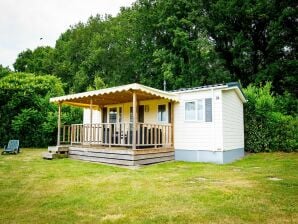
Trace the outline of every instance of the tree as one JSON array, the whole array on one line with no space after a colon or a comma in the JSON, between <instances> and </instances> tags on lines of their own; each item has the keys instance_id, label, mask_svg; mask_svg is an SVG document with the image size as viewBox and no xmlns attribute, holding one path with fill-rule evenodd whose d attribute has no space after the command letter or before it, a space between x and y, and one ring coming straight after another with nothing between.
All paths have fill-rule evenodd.
<instances>
[{"instance_id":1,"label":"tree","mask_svg":"<svg viewBox=\"0 0 298 224\"><path fill-rule=\"evenodd\" d=\"M56 43L55 50L55 65L54 74L61 78L63 82L67 83L66 90L68 92L78 92L85 91L88 86L92 84L94 80L95 72L103 73L98 68L94 71L94 66L90 60L90 56L91 52L97 52L101 50L100 48L91 47L94 39L99 38L98 35L104 32L105 26L104 19L98 15L94 17L90 17L86 24L80 23L72 27L60 36ZM107 20L109 17L104 18Z\"/></svg>"},{"instance_id":2,"label":"tree","mask_svg":"<svg viewBox=\"0 0 298 224\"><path fill-rule=\"evenodd\" d=\"M11 71L9 67L3 67L0 63L0 78L1 78L9 74L10 72L11 74Z\"/></svg>"},{"instance_id":3,"label":"tree","mask_svg":"<svg viewBox=\"0 0 298 224\"><path fill-rule=\"evenodd\" d=\"M295 2L291 1L270 1L262 0L258 1L250 0L246 1L232 0L227 1L223 0L203 0L203 5L205 17L203 23L207 30L209 35L215 42L216 46L216 50L225 63L225 67L238 79L246 86L251 83L256 84L267 81L272 81L273 90L279 93L283 93L286 90L297 95L297 52L297 8Z\"/></svg>"},{"instance_id":4,"label":"tree","mask_svg":"<svg viewBox=\"0 0 298 224\"><path fill-rule=\"evenodd\" d=\"M155 61L160 69L158 71L162 74L162 78L167 80L170 85L170 89L176 88L197 86L205 84L210 84L230 81L231 77L229 73L223 66L222 62L218 58L214 49L214 44L207 34L205 28L201 23L204 12L201 1L190 1L182 0L178 1L170 0L165 1L158 1L157 6L158 23L156 27L157 39L157 44L158 46L154 53Z\"/></svg>"},{"instance_id":5,"label":"tree","mask_svg":"<svg viewBox=\"0 0 298 224\"><path fill-rule=\"evenodd\" d=\"M66 85L65 92L81 92L93 85L96 78L100 73L100 77L107 86L114 86L128 83L137 82L158 88L162 88L164 79L167 81L167 86L169 90L178 88L233 81L241 81L244 87L252 83L257 84L272 81L272 91L280 95L286 91L294 96L298 95L297 66L297 8L294 1L240 0L139 0L130 7L121 9L120 13L115 17L107 16L100 16L90 17L87 23L79 23L71 27L60 36L54 49L40 48L33 51L29 50L22 52L19 56L14 66L17 71L26 71L44 74L49 73L58 76Z\"/></svg>"},{"instance_id":6,"label":"tree","mask_svg":"<svg viewBox=\"0 0 298 224\"><path fill-rule=\"evenodd\" d=\"M97 74L94 79L94 81L93 85L89 85L87 89L87 91L97 90L102 89L107 87L106 85L100 76L100 75Z\"/></svg>"},{"instance_id":7,"label":"tree","mask_svg":"<svg viewBox=\"0 0 298 224\"><path fill-rule=\"evenodd\" d=\"M245 122L244 120L245 128L245 146L246 150L251 152L278 151L297 151L298 143L298 121L297 110L298 100L287 94L276 97L271 92L271 83L267 83L263 86L259 86L249 85L244 91L248 101L244 106ZM289 105L294 106L289 114Z\"/></svg>"},{"instance_id":8,"label":"tree","mask_svg":"<svg viewBox=\"0 0 298 224\"><path fill-rule=\"evenodd\" d=\"M53 60L54 62L54 49L50 47L37 47L36 49L32 51L33 50L28 49L20 53L17 58L16 61L13 66L14 66L15 71L20 72L26 72L38 74L51 74L53 73L54 65Z\"/></svg>"},{"instance_id":9,"label":"tree","mask_svg":"<svg viewBox=\"0 0 298 224\"><path fill-rule=\"evenodd\" d=\"M37 75L25 73L10 73L10 74L0 79L0 135L1 137L0 142L3 146L10 139L16 138L21 140L22 147L28 147L47 146L56 143L57 119L57 106L49 103L49 98L54 96L63 95L64 93L61 82L57 77L48 75L39 76ZM64 115L64 120L75 120L79 116L81 120L81 113L77 115L67 108L67 112ZM72 113L72 118L68 118L70 113Z\"/></svg>"},{"instance_id":10,"label":"tree","mask_svg":"<svg viewBox=\"0 0 298 224\"><path fill-rule=\"evenodd\" d=\"M33 55L32 50L28 49L26 50L21 52L18 56L13 66L15 70L15 71L20 72L27 72L32 69L31 66L31 62L33 59Z\"/></svg>"}]
</instances>

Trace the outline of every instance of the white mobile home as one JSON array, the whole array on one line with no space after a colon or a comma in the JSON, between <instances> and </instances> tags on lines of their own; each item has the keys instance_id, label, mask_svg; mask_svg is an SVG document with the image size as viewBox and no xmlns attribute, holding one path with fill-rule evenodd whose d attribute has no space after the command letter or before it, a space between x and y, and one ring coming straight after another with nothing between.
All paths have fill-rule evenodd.
<instances>
[{"instance_id":1,"label":"white mobile home","mask_svg":"<svg viewBox=\"0 0 298 224\"><path fill-rule=\"evenodd\" d=\"M137 84L133 84L65 96L51 98L51 102L59 103L59 111L57 146L54 148L58 149L63 144L67 144L70 158L109 163L127 165L133 165L148 164L171 160L179 160L197 162L227 163L244 156L244 149L243 105L245 98L237 82L179 90L168 92ZM66 104L84 108L83 124L60 125L61 104ZM52 146L48 149L53 150Z\"/></svg>"},{"instance_id":2,"label":"white mobile home","mask_svg":"<svg viewBox=\"0 0 298 224\"><path fill-rule=\"evenodd\" d=\"M230 83L225 85L221 85L205 86L196 88L180 90L175 92L179 97L179 103L176 103L174 109L175 118L174 125L174 139L175 159L178 160L204 162L227 163L244 156L244 133L243 110L243 104L246 100L237 83Z\"/></svg>"}]
</instances>

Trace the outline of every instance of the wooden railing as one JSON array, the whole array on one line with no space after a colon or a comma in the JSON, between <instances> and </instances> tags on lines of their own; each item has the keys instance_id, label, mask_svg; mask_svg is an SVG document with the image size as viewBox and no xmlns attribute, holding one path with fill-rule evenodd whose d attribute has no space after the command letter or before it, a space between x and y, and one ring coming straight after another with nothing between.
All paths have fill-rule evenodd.
<instances>
[{"instance_id":1,"label":"wooden railing","mask_svg":"<svg viewBox=\"0 0 298 224\"><path fill-rule=\"evenodd\" d=\"M125 123L110 123L86 124L72 124L71 127L68 125L62 127L62 138L61 142L65 143L70 142L70 144L91 144L95 145L118 146L132 146L133 136L133 131L132 123ZM173 141L172 128L172 124L159 124L141 123L137 123L136 134L136 146L140 148L143 147L161 147L159 146L167 147L171 146Z\"/></svg>"},{"instance_id":2,"label":"wooden railing","mask_svg":"<svg viewBox=\"0 0 298 224\"><path fill-rule=\"evenodd\" d=\"M70 144L71 142L71 125L64 125L63 127L62 125L61 132L61 136L60 140L61 144Z\"/></svg>"}]
</instances>

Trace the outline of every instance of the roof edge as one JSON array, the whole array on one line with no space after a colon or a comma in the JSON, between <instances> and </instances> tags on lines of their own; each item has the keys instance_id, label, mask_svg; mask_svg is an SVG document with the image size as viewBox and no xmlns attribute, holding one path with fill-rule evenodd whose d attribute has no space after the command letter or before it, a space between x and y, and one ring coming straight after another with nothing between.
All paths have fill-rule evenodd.
<instances>
[{"instance_id":1,"label":"roof edge","mask_svg":"<svg viewBox=\"0 0 298 224\"><path fill-rule=\"evenodd\" d=\"M169 92L178 93L183 93L200 91L204 91L214 89L219 89L226 90L233 89L237 89L236 91L240 98L244 103L247 102L247 99L243 91L239 82L228 82L230 83L225 83L210 85L201 86L190 88L180 89L172 91Z\"/></svg>"},{"instance_id":2,"label":"roof edge","mask_svg":"<svg viewBox=\"0 0 298 224\"><path fill-rule=\"evenodd\" d=\"M81 98L86 97L90 97L107 94L125 91L131 91L129 90L138 91L142 91L147 93L150 94L174 101L179 101L176 94L146 86L137 83L133 83L131 84L123 85L119 86L111 87L98 90L88 91L79 93L63 95L63 96L54 97L50 98L50 102L53 103L57 103L73 99Z\"/></svg>"}]
</instances>

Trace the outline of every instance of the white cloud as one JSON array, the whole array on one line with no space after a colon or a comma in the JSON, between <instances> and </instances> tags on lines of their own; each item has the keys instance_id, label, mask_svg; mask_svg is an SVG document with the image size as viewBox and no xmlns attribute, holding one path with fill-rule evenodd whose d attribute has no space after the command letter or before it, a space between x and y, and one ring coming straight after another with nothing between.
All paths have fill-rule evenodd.
<instances>
[{"instance_id":1,"label":"white cloud","mask_svg":"<svg viewBox=\"0 0 298 224\"><path fill-rule=\"evenodd\" d=\"M79 22L79 21L86 22L91 15L102 14L100 15L109 14L115 16L119 11L121 6L129 6L136 0L53 0L0 0L0 64L11 67L20 52L28 48L33 49L39 46L46 46L44 45L54 46L56 41L61 33L71 26ZM43 40L39 40L42 36Z\"/></svg>"}]
</instances>

